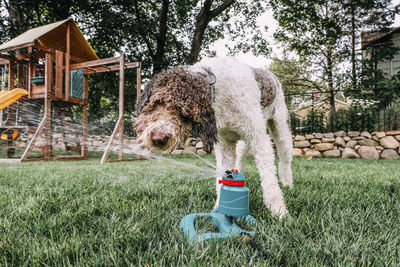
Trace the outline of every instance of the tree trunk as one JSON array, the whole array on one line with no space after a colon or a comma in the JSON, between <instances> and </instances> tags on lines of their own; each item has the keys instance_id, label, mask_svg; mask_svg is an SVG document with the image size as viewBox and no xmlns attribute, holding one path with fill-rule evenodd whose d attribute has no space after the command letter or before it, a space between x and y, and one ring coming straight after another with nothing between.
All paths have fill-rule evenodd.
<instances>
[{"instance_id":1,"label":"tree trunk","mask_svg":"<svg viewBox=\"0 0 400 267\"><path fill-rule=\"evenodd\" d=\"M330 96L329 95L330 109L330 131L334 132L335 128L335 112L336 114L335 107L335 95L333 85L333 74L332 47L328 47L327 52L327 71L328 85L328 89Z\"/></svg>"},{"instance_id":2,"label":"tree trunk","mask_svg":"<svg viewBox=\"0 0 400 267\"><path fill-rule=\"evenodd\" d=\"M197 60L201 50L202 41L204 36L205 30L209 22L206 16L202 15L201 18L197 21L193 39L192 42L191 51L189 55L188 62L190 64L194 64Z\"/></svg>"},{"instance_id":3,"label":"tree trunk","mask_svg":"<svg viewBox=\"0 0 400 267\"><path fill-rule=\"evenodd\" d=\"M8 19L11 25L11 37L13 37L25 31L24 23L22 13L17 1L14 0L10 0L7 6L6 1L5 2L7 10L8 8L9 17Z\"/></svg>"},{"instance_id":4,"label":"tree trunk","mask_svg":"<svg viewBox=\"0 0 400 267\"><path fill-rule=\"evenodd\" d=\"M353 90L356 89L357 85L356 68L356 60L355 41L356 37L355 34L356 29L355 28L355 9L354 5L351 5L351 39L352 37L351 44L351 52L352 72L352 88Z\"/></svg>"},{"instance_id":5,"label":"tree trunk","mask_svg":"<svg viewBox=\"0 0 400 267\"><path fill-rule=\"evenodd\" d=\"M214 0L206 0L198 15L197 16L195 29L191 47L191 51L188 58L188 64L194 64L198 59L200 53L205 31L210 21L217 16L223 12L233 4L235 0L228 0L224 1L221 5L212 10L211 9L212 4Z\"/></svg>"},{"instance_id":6,"label":"tree trunk","mask_svg":"<svg viewBox=\"0 0 400 267\"><path fill-rule=\"evenodd\" d=\"M167 27L167 21L170 1L168 0L163 0L162 4L162 8L160 13L159 24L159 30L157 38L157 43L156 52L153 57L153 75L158 73L163 69L165 68L164 56L165 48L166 36L168 28Z\"/></svg>"}]
</instances>

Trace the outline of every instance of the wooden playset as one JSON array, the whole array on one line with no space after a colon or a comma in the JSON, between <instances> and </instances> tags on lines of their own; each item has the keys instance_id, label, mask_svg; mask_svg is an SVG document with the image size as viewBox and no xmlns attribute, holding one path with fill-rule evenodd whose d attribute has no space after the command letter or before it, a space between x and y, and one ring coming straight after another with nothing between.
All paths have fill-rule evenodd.
<instances>
[{"instance_id":1,"label":"wooden playset","mask_svg":"<svg viewBox=\"0 0 400 267\"><path fill-rule=\"evenodd\" d=\"M112 140L119 134L119 160L123 159L122 153L124 137L124 95L125 69L136 68L137 82L137 94L139 98L141 85L141 62L125 62L125 54L111 58L99 59L72 18L29 30L4 44L0 45L0 64L8 70L8 91L0 91L0 110L7 107L12 109L15 101L23 102L41 99L44 103L44 115L27 147L20 158L14 158L13 140L19 131L25 130L27 126L16 126L13 112L9 111L6 124L0 126L0 134L6 136L7 152L7 158L0 160L0 162L18 162L38 159L27 157L40 133L44 133L45 144L41 150L42 154L41 160L73 159L71 160L87 159L88 153L87 139L88 135L88 100L89 92L88 75L97 73L112 71L119 71L119 117L104 153L102 162L106 161ZM52 123L53 119L52 106L53 102L65 102L82 105L82 145L80 155L71 155L53 156L52 149Z\"/></svg>"}]
</instances>

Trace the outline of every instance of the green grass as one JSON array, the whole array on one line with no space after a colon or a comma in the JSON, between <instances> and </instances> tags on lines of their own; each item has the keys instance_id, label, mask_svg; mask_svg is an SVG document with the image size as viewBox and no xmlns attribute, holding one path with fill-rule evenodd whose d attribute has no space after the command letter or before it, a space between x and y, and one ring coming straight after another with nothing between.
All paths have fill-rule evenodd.
<instances>
[{"instance_id":1,"label":"green grass","mask_svg":"<svg viewBox=\"0 0 400 267\"><path fill-rule=\"evenodd\" d=\"M256 231L255 241L270 254L270 259L264 260L238 237L220 243L214 242L199 245L193 248L188 245L178 224L186 214L211 211L215 202L214 180L196 170L173 164L169 161L145 161L99 164L99 157L88 161L68 162L35 162L19 164L0 164L0 265L44 266L72 265L89 266L126 266L175 266L179 265L200 266L278 266L312 266L387 265L398 266L400 262L400 178L398 161L383 161L328 159L295 159L293 165L294 189L284 189L285 199L292 218L280 221L271 216L269 211L263 206L259 178L253 159L249 157L246 174L250 191L250 212L259 222L252 230ZM200 160L190 157L174 157L179 161L204 166ZM205 230L211 227L203 222Z\"/></svg>"}]
</instances>

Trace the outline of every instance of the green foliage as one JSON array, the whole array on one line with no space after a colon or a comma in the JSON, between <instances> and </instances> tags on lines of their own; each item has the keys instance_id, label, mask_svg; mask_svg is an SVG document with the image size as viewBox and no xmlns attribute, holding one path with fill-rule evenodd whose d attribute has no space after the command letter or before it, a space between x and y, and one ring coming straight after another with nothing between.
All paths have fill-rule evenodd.
<instances>
[{"instance_id":1,"label":"green foliage","mask_svg":"<svg viewBox=\"0 0 400 267\"><path fill-rule=\"evenodd\" d=\"M377 88L380 83L386 80L385 75L382 70L378 69L378 62L388 61L392 60L397 53L399 52L399 48L383 45L381 46L366 47L364 53L364 57L362 63L362 70L361 74L362 78L361 88Z\"/></svg>"},{"instance_id":2,"label":"green foliage","mask_svg":"<svg viewBox=\"0 0 400 267\"><path fill-rule=\"evenodd\" d=\"M270 54L270 47L268 42L265 38L265 32L269 29L258 27L258 19L267 9L267 5L266 1L260 0L246 1L240 0L234 2L231 9L221 15L218 19L218 26L209 28L217 31L213 32L214 38L207 40L208 46L218 40L222 35L232 41L232 43L226 45L231 55L250 52L256 56L261 55L266 56Z\"/></svg>"},{"instance_id":3,"label":"green foliage","mask_svg":"<svg viewBox=\"0 0 400 267\"><path fill-rule=\"evenodd\" d=\"M303 120L297 116L294 112L290 114L291 128L291 129L294 134L321 133L326 132L326 118L324 112L316 110L310 110L305 119Z\"/></svg>"},{"instance_id":4,"label":"green foliage","mask_svg":"<svg viewBox=\"0 0 400 267\"><path fill-rule=\"evenodd\" d=\"M314 89L320 89L321 85L317 84L312 81L312 73L309 68L305 63L301 63L296 60L292 59L285 58L281 59L275 57L269 66L269 70L271 70L277 77L282 84L282 88L285 94L292 94L310 91Z\"/></svg>"},{"instance_id":5,"label":"green foliage","mask_svg":"<svg viewBox=\"0 0 400 267\"><path fill-rule=\"evenodd\" d=\"M377 119L376 115L379 111L373 102L356 100L354 100L348 109L339 109L336 114L335 122L335 126L339 129L345 131L367 131L371 132L378 129L377 123Z\"/></svg>"},{"instance_id":6,"label":"green foliage","mask_svg":"<svg viewBox=\"0 0 400 267\"><path fill-rule=\"evenodd\" d=\"M390 110L392 110L394 112L400 113L400 96L397 95L393 97L392 102L388 105L387 109Z\"/></svg>"},{"instance_id":7,"label":"green foliage","mask_svg":"<svg viewBox=\"0 0 400 267\"><path fill-rule=\"evenodd\" d=\"M294 134L300 133L304 134L308 133L340 131L367 131L371 132L376 131L383 131L396 130L400 129L400 107L399 102L400 98L395 98L391 105L385 109L380 108L377 101L361 99L353 99L351 104L348 109L341 108L335 112L334 124L333 131L329 119L330 114L328 112L321 110L310 110L306 117L302 122L293 112L291 115L291 128Z\"/></svg>"},{"instance_id":8,"label":"green foliage","mask_svg":"<svg viewBox=\"0 0 400 267\"><path fill-rule=\"evenodd\" d=\"M312 66L315 79L326 88L330 92L331 114L330 125L334 125L333 119L335 111L334 98L334 90L339 87L342 81L343 73L339 67L349 56L349 52L344 43L344 32L342 19L344 15L343 8L340 1L332 0L308 0L304 1L284 0L271 0L271 5L274 11L274 17L278 20L279 26L274 36L277 40L285 44L289 50L296 52L301 62L305 62Z\"/></svg>"},{"instance_id":9,"label":"green foliage","mask_svg":"<svg viewBox=\"0 0 400 267\"><path fill-rule=\"evenodd\" d=\"M383 109L389 106L393 103L395 99L400 97L400 73L397 74L389 78L385 77L382 71L373 66L375 64L371 64L371 60L364 60L364 77L362 90L358 91L347 91L346 95L351 97L360 99L378 101L377 106L382 109ZM386 52L382 52L380 59L386 56L389 60L394 57L394 53L397 53L397 49L385 49Z\"/></svg>"},{"instance_id":10,"label":"green foliage","mask_svg":"<svg viewBox=\"0 0 400 267\"><path fill-rule=\"evenodd\" d=\"M328 122L333 128L335 111L334 102L334 90L350 84L353 88L357 84L361 84L356 78L366 77L365 73L357 75L356 68L360 68L362 64L358 64L360 55L357 56L355 50L361 31L382 29L393 23L395 14L399 14L399 6L392 7L391 1L379 0L354 1L350 0L308 0L304 1L284 0L271 0L271 5L274 11L274 15L280 26L274 35L277 40L281 42L289 49L296 52L301 62L305 62L312 67L315 80L322 84L331 92L330 97L332 119ZM351 73L341 66L349 61L353 63L353 69ZM377 75L371 77L376 82Z\"/></svg>"},{"instance_id":11,"label":"green foliage","mask_svg":"<svg viewBox=\"0 0 400 267\"><path fill-rule=\"evenodd\" d=\"M381 107L387 107L395 103L400 97L400 73L397 74L389 79L388 79L378 82L377 88L380 89L375 92L375 99L379 101Z\"/></svg>"},{"instance_id":12,"label":"green foliage","mask_svg":"<svg viewBox=\"0 0 400 267\"><path fill-rule=\"evenodd\" d=\"M323 111L315 110L310 110L306 118L302 123L302 127L304 132L311 133L321 133L326 131L325 124L325 116Z\"/></svg>"},{"instance_id":13,"label":"green foliage","mask_svg":"<svg viewBox=\"0 0 400 267\"><path fill-rule=\"evenodd\" d=\"M197 16L205 1L194 0L186 1L175 1L101 0L69 0L63 1L15 0L3 1L6 5L0 7L0 31L0 41L17 35L30 28L64 19L72 16L75 20L100 58L110 57L120 53L125 53L128 61L140 61L142 65L142 73L144 82L154 74L167 67L183 64L187 62L197 20ZM261 0L253 1L237 0L223 13L215 17L207 27L202 43L202 56L216 54L209 49L215 41L227 37L239 41L236 46L232 47L230 52L251 51L257 54L268 54L267 44L262 34L262 30L257 27L257 18L266 10L266 3ZM118 78L113 74L103 73L90 76L90 85L89 104L91 119L99 119L112 109L116 112L118 104ZM136 100L136 76L133 70L128 70L125 77L126 81L125 107L128 114L133 113ZM212 0L211 11L229 1L225 0ZM105 97L111 101L106 108L99 102ZM165 20L162 14L166 14Z\"/></svg>"},{"instance_id":14,"label":"green foliage","mask_svg":"<svg viewBox=\"0 0 400 267\"><path fill-rule=\"evenodd\" d=\"M279 23L279 27L274 36L291 50L296 51L301 60L313 65L318 70L327 77L321 77L321 80L328 83L327 76L330 72L336 73L335 78L338 82L343 79L344 73L340 72L339 64L350 59L351 52L351 35L354 34L355 38L359 38L362 31L369 31L382 29L388 27L393 23L395 15L399 13L399 6L393 8L391 1L381 0L351 1L353 0L309 0L305 1L283 0L272 0L271 5L274 11L274 16ZM329 65L330 60L333 66Z\"/></svg>"}]
</instances>

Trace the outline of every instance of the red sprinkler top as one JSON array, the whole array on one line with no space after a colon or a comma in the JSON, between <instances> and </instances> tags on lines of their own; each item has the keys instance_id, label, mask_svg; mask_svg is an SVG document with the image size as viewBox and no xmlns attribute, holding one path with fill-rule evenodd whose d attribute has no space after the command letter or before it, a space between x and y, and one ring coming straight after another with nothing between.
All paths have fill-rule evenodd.
<instances>
[{"instance_id":1,"label":"red sprinkler top","mask_svg":"<svg viewBox=\"0 0 400 267\"><path fill-rule=\"evenodd\" d=\"M232 186L243 186L245 185L245 181L237 181L231 180L221 179L223 180L219 180L219 184L221 184L221 183L225 185Z\"/></svg>"}]
</instances>

